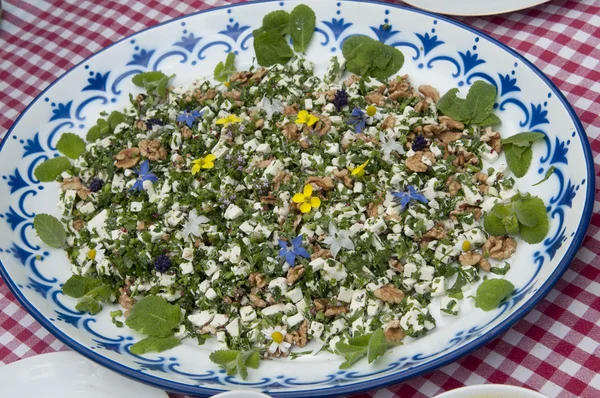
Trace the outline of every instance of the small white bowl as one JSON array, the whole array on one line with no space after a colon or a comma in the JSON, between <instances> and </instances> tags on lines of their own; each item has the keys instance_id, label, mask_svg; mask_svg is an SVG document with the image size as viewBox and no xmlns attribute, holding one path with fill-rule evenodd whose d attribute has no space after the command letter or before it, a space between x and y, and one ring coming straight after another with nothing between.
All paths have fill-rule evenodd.
<instances>
[{"instance_id":1,"label":"small white bowl","mask_svg":"<svg viewBox=\"0 0 600 398\"><path fill-rule=\"evenodd\" d=\"M433 398L548 398L548 397L533 390L516 386L496 384L482 384L484 385L467 386L452 390L438 395Z\"/></svg>"}]
</instances>

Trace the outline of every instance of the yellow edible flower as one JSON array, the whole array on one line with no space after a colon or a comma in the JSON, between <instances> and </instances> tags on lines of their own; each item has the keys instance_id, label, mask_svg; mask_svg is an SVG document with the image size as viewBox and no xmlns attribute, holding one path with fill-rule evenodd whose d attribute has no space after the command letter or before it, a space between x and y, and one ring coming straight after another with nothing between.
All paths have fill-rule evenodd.
<instances>
[{"instance_id":1,"label":"yellow edible flower","mask_svg":"<svg viewBox=\"0 0 600 398\"><path fill-rule=\"evenodd\" d=\"M94 260L96 256L97 253L95 249L92 249L88 251L87 256L90 260Z\"/></svg>"},{"instance_id":2,"label":"yellow edible flower","mask_svg":"<svg viewBox=\"0 0 600 398\"><path fill-rule=\"evenodd\" d=\"M303 193L297 193L293 196L292 201L296 203L300 204L300 209L302 213L306 213L310 212L312 208L318 208L321 203L320 199L317 197L312 197L313 188L310 184L304 185Z\"/></svg>"},{"instance_id":3,"label":"yellow edible flower","mask_svg":"<svg viewBox=\"0 0 600 398\"><path fill-rule=\"evenodd\" d=\"M352 175L359 177L362 177L365 173L364 169L368 164L370 160L367 160L367 161L353 169L350 170Z\"/></svg>"},{"instance_id":4,"label":"yellow edible flower","mask_svg":"<svg viewBox=\"0 0 600 398\"><path fill-rule=\"evenodd\" d=\"M222 125L238 123L242 121L242 119L232 114L231 114L227 116L228 117L218 119L216 122L217 125Z\"/></svg>"},{"instance_id":5,"label":"yellow edible flower","mask_svg":"<svg viewBox=\"0 0 600 398\"><path fill-rule=\"evenodd\" d=\"M282 343L284 338L282 333L278 331L276 331L271 334L271 336L272 340L278 344L280 344Z\"/></svg>"},{"instance_id":6,"label":"yellow edible flower","mask_svg":"<svg viewBox=\"0 0 600 398\"><path fill-rule=\"evenodd\" d=\"M462 243L462 250L466 252L467 251L469 251L471 247L471 243L467 240Z\"/></svg>"},{"instance_id":7,"label":"yellow edible flower","mask_svg":"<svg viewBox=\"0 0 600 398\"><path fill-rule=\"evenodd\" d=\"M318 120L319 122L319 118L311 114L308 111L304 110L298 113L297 118L295 122L297 124L305 124L309 126L313 126Z\"/></svg>"},{"instance_id":8,"label":"yellow edible flower","mask_svg":"<svg viewBox=\"0 0 600 398\"><path fill-rule=\"evenodd\" d=\"M223 85L229 88L231 83L228 81L226 82L224 82Z\"/></svg>"},{"instance_id":9,"label":"yellow edible flower","mask_svg":"<svg viewBox=\"0 0 600 398\"><path fill-rule=\"evenodd\" d=\"M193 161L192 162L193 165L191 170L192 174L193 175L197 174L201 169L210 169L214 168L214 160L216 159L216 155L210 154L208 155L200 158Z\"/></svg>"},{"instance_id":10,"label":"yellow edible flower","mask_svg":"<svg viewBox=\"0 0 600 398\"><path fill-rule=\"evenodd\" d=\"M376 107L372 105L369 105L366 109L366 111L367 115L371 117L375 115L377 111Z\"/></svg>"}]
</instances>

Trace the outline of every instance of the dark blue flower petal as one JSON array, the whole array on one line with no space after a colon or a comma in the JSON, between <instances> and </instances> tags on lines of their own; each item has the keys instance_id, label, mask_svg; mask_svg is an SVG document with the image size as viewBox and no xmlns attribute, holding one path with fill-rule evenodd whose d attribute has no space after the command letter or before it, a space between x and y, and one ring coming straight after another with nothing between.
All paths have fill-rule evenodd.
<instances>
[{"instance_id":1,"label":"dark blue flower petal","mask_svg":"<svg viewBox=\"0 0 600 398\"><path fill-rule=\"evenodd\" d=\"M301 246L302 242L303 235L299 235L291 240L291 242L294 248Z\"/></svg>"},{"instance_id":2,"label":"dark blue flower petal","mask_svg":"<svg viewBox=\"0 0 600 398\"><path fill-rule=\"evenodd\" d=\"M295 261L296 255L293 251L290 251L286 253L285 258L286 262L291 266L293 267L295 265Z\"/></svg>"},{"instance_id":3,"label":"dark blue flower petal","mask_svg":"<svg viewBox=\"0 0 600 398\"><path fill-rule=\"evenodd\" d=\"M138 172L138 175L142 176L148 173L149 171L149 162L150 161L146 160L140 165L140 168Z\"/></svg>"},{"instance_id":4,"label":"dark blue flower petal","mask_svg":"<svg viewBox=\"0 0 600 398\"><path fill-rule=\"evenodd\" d=\"M294 249L294 253L299 256L306 258L310 258L310 254L309 253L305 248L301 247L297 247Z\"/></svg>"},{"instance_id":5,"label":"dark blue flower petal","mask_svg":"<svg viewBox=\"0 0 600 398\"><path fill-rule=\"evenodd\" d=\"M279 250L279 257L283 257L287 254L288 250L287 247L285 248L283 248Z\"/></svg>"},{"instance_id":6,"label":"dark blue flower petal","mask_svg":"<svg viewBox=\"0 0 600 398\"><path fill-rule=\"evenodd\" d=\"M287 242L280 239L278 239L278 243L281 248L287 250L288 246Z\"/></svg>"},{"instance_id":7,"label":"dark blue flower petal","mask_svg":"<svg viewBox=\"0 0 600 398\"><path fill-rule=\"evenodd\" d=\"M402 198L401 201L401 205L402 209L406 208L406 207L409 203L411 199L410 196L405 194Z\"/></svg>"}]
</instances>

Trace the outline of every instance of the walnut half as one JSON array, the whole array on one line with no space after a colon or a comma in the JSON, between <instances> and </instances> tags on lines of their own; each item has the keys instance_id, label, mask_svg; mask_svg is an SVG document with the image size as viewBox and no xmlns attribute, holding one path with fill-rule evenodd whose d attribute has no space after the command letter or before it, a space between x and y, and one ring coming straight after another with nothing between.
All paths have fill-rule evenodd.
<instances>
[{"instance_id":1,"label":"walnut half","mask_svg":"<svg viewBox=\"0 0 600 398\"><path fill-rule=\"evenodd\" d=\"M140 160L140 149L136 147L132 148L128 148L121 151L113 157L115 160L115 165L119 168L127 169L132 168L137 165Z\"/></svg>"},{"instance_id":2,"label":"walnut half","mask_svg":"<svg viewBox=\"0 0 600 398\"><path fill-rule=\"evenodd\" d=\"M399 304L403 300L404 296L404 292L397 288L392 284L388 284L377 289L373 292L375 296L385 302L393 304Z\"/></svg>"},{"instance_id":3,"label":"walnut half","mask_svg":"<svg viewBox=\"0 0 600 398\"><path fill-rule=\"evenodd\" d=\"M484 253L487 252L492 259L499 260L506 259L512 256L516 250L517 244L513 238L509 237L500 237L490 236L483 246L482 249Z\"/></svg>"}]
</instances>

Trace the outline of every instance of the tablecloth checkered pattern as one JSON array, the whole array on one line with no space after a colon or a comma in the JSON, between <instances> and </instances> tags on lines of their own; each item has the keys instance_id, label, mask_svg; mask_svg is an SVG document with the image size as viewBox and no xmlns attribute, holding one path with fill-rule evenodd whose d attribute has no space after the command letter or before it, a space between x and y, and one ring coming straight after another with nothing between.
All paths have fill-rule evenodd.
<instances>
[{"instance_id":1,"label":"tablecloth checkered pattern","mask_svg":"<svg viewBox=\"0 0 600 398\"><path fill-rule=\"evenodd\" d=\"M428 397L465 385L499 383L529 387L552 397L600 397L600 200L597 190L593 218L582 247L568 270L552 291L523 319L502 336L464 358L429 374L389 388L356 395L361 398ZM0 137L5 133L30 101L57 77L88 56L125 36L155 24L191 12L239 1L203 0L186 1L172 0L61 0L47 1L25 0L4 0L4 10L0 30ZM593 149L596 166L600 165L600 0L557 0L526 10L497 16L460 18L464 22L480 29L520 52L550 77L565 94L582 121ZM0 366L32 355L68 349L36 322L18 303L5 284L0 279ZM600 187L600 171L596 170L596 184Z\"/></svg>"}]
</instances>

